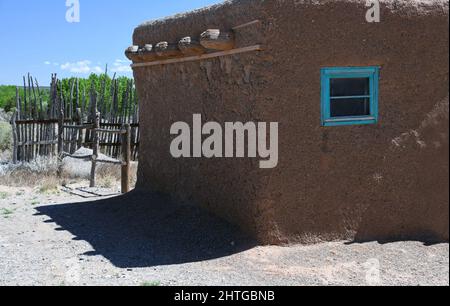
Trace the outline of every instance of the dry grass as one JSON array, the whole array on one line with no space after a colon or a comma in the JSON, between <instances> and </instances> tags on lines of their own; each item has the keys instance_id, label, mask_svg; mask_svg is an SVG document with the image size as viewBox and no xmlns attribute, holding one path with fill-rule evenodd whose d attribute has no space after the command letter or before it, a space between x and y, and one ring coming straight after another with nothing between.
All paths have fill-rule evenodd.
<instances>
[{"instance_id":1,"label":"dry grass","mask_svg":"<svg viewBox=\"0 0 450 306\"><path fill-rule=\"evenodd\" d=\"M2 185L14 187L33 187L43 185L50 181L54 181L57 173L57 160L54 158L39 158L34 161L29 163L20 163L15 165L11 163L0 165L0 184Z\"/></svg>"},{"instance_id":2,"label":"dry grass","mask_svg":"<svg viewBox=\"0 0 450 306\"><path fill-rule=\"evenodd\" d=\"M62 185L62 181L55 176L49 176L41 183L39 189L39 193L48 195L53 194L57 194L59 191L59 186Z\"/></svg>"},{"instance_id":3,"label":"dry grass","mask_svg":"<svg viewBox=\"0 0 450 306\"><path fill-rule=\"evenodd\" d=\"M11 163L0 165L0 185L12 187L36 187L39 194L55 194L59 192L59 187L71 178L65 176L58 178L57 174L58 166L56 158L38 158L34 161L29 163L20 163L15 165Z\"/></svg>"},{"instance_id":4,"label":"dry grass","mask_svg":"<svg viewBox=\"0 0 450 306\"><path fill-rule=\"evenodd\" d=\"M117 178L110 176L103 176L99 178L97 182L98 186L98 187L111 189L112 188L116 185L118 184L118 182Z\"/></svg>"},{"instance_id":5,"label":"dry grass","mask_svg":"<svg viewBox=\"0 0 450 306\"><path fill-rule=\"evenodd\" d=\"M111 185L119 184L121 180L121 167L116 165L108 164L103 164L98 167L97 174L99 184L99 187L109 188L113 187ZM131 176L130 180L132 186L135 186L137 179L137 171L138 163L131 163ZM105 186L100 186L103 184Z\"/></svg>"},{"instance_id":6,"label":"dry grass","mask_svg":"<svg viewBox=\"0 0 450 306\"><path fill-rule=\"evenodd\" d=\"M87 179L86 174L82 175L75 171L63 171L61 177L57 177L58 163L56 158L39 158L34 161L29 163L21 163L14 165L10 163L0 165L0 185L15 187L39 187L38 192L44 194L53 194L58 192L59 186L73 184ZM102 164L98 166L97 175L98 187L107 188L113 188L120 185L121 175L121 167L116 165L106 164ZM132 186L136 184L137 170L137 163L132 163ZM75 169L78 167L72 167Z\"/></svg>"}]
</instances>

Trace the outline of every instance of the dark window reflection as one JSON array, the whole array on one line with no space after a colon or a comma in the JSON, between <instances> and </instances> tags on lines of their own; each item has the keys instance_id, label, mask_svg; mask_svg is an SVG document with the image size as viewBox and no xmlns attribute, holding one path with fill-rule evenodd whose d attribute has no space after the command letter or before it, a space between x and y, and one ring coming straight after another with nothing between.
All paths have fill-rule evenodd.
<instances>
[{"instance_id":1,"label":"dark window reflection","mask_svg":"<svg viewBox=\"0 0 450 306\"><path fill-rule=\"evenodd\" d=\"M330 113L331 111L331 117L337 117L358 116L370 116L371 112L370 107L370 98L363 99L357 98L353 98L351 99L331 99L330 104L331 108Z\"/></svg>"},{"instance_id":2,"label":"dark window reflection","mask_svg":"<svg viewBox=\"0 0 450 306\"><path fill-rule=\"evenodd\" d=\"M363 96L370 95L370 78L335 78L331 80L331 90L330 97L355 96Z\"/></svg>"}]
</instances>

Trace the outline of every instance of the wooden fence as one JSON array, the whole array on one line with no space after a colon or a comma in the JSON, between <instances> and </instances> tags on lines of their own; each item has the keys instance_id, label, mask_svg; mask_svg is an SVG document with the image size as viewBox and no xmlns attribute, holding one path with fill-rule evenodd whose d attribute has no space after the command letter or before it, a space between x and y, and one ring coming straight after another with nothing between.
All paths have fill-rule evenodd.
<instances>
[{"instance_id":1,"label":"wooden fence","mask_svg":"<svg viewBox=\"0 0 450 306\"><path fill-rule=\"evenodd\" d=\"M81 88L78 79L72 79L69 84L71 94L65 94L61 81L57 79L56 75L52 75L50 90L47 101L43 99L43 91L36 80L29 75L24 79L23 91L17 88L16 95L16 111L11 121L13 132L13 159L15 163L22 161L31 161L40 156L57 156L62 152L73 154L82 147L94 149L97 140L100 152L113 158L120 158L122 154L122 137L117 133L99 133L98 139L94 139L96 134L91 129L71 129L67 126L94 126L98 112L100 129L107 130L115 130L122 129L125 125L130 125L130 155L132 160L137 160L139 147L139 105L132 80L127 82L126 89L119 93L119 82L113 77L110 88L106 88L106 80L102 81L100 94L92 84L91 89ZM104 94L110 89L110 95ZM59 133L63 133L62 137L59 137Z\"/></svg>"},{"instance_id":2,"label":"wooden fence","mask_svg":"<svg viewBox=\"0 0 450 306\"><path fill-rule=\"evenodd\" d=\"M93 153L85 156L73 155L69 153L60 151L59 154L60 158L69 157L76 159L91 160L90 188L96 187L96 168L99 163L106 163L120 165L121 167L121 190L123 194L130 191L130 178L131 156L131 128L130 124L125 124L121 129L113 130L100 128L100 113L96 112L95 124L91 125L65 125L61 122L58 134L58 142L63 144L63 135L65 129L82 131L83 130L90 131L94 136L94 140ZM122 153L122 160L103 159L99 158L100 144L99 139L101 134L113 134L120 135L121 139ZM59 164L58 176L62 173L62 163ZM59 148L63 147L61 144Z\"/></svg>"}]
</instances>

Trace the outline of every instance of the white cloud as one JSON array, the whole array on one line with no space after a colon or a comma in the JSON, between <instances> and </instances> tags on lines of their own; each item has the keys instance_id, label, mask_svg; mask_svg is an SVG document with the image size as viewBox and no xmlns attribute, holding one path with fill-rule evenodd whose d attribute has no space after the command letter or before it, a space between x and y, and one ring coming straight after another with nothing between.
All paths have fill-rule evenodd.
<instances>
[{"instance_id":1,"label":"white cloud","mask_svg":"<svg viewBox=\"0 0 450 306\"><path fill-rule=\"evenodd\" d=\"M104 73L104 72L103 68L99 67L100 66L96 66L92 68L92 72L99 73Z\"/></svg>"},{"instance_id":2,"label":"white cloud","mask_svg":"<svg viewBox=\"0 0 450 306\"><path fill-rule=\"evenodd\" d=\"M116 59L114 63L113 62L113 67L111 70L114 72L123 73L127 73L132 72L132 70L130 66L130 62L126 60Z\"/></svg>"},{"instance_id":3,"label":"white cloud","mask_svg":"<svg viewBox=\"0 0 450 306\"><path fill-rule=\"evenodd\" d=\"M92 66L92 62L88 60L82 60L84 61L80 61L72 63L68 62L60 66L61 69L73 73L81 74L98 73L102 73L103 69L99 66Z\"/></svg>"},{"instance_id":4,"label":"white cloud","mask_svg":"<svg viewBox=\"0 0 450 306\"><path fill-rule=\"evenodd\" d=\"M45 61L44 64L50 66L50 65L54 66L58 66L59 68L60 64L57 62Z\"/></svg>"},{"instance_id":5,"label":"white cloud","mask_svg":"<svg viewBox=\"0 0 450 306\"><path fill-rule=\"evenodd\" d=\"M60 66L61 70L67 71L71 73L78 74L87 74L94 73L99 74L104 73L104 69L98 61L95 65L92 61L88 60L81 60L83 61L72 62L68 62L64 64L60 65L57 63L52 63L56 66ZM107 70L117 73L127 74L133 72L130 66L131 62L126 60L117 59L112 63L112 68ZM51 62L48 62L48 65L52 64Z\"/></svg>"}]
</instances>

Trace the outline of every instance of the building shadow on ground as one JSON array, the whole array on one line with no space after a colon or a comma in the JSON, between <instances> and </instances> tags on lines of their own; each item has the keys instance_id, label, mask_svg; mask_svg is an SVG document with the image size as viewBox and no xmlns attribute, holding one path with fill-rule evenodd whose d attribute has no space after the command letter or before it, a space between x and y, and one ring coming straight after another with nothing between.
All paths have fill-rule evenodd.
<instances>
[{"instance_id":1,"label":"building shadow on ground","mask_svg":"<svg viewBox=\"0 0 450 306\"><path fill-rule=\"evenodd\" d=\"M178 264L201 261L224 257L244 251L254 247L256 243L242 233L234 226L197 207L178 204L161 195L144 193L135 191L123 196L90 202L44 206L36 208L39 215L44 215L49 217L48 223L54 223L60 226L60 230L68 231L75 236L74 240L83 240L89 243L95 250L82 255L91 256L102 255L111 262L114 266L122 268L134 268Z\"/></svg>"},{"instance_id":2,"label":"building shadow on ground","mask_svg":"<svg viewBox=\"0 0 450 306\"><path fill-rule=\"evenodd\" d=\"M400 238L382 239L383 240L378 239L368 240L370 239L362 240L356 240L350 241L343 243L346 245L362 245L375 242L381 245L395 244L399 242L415 242L423 244L426 247L430 247L443 244L448 244L449 242L447 241L437 240L433 238L404 238L398 237Z\"/></svg>"}]
</instances>

